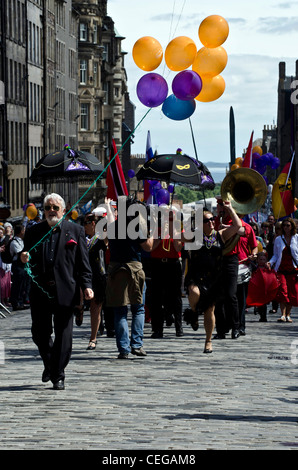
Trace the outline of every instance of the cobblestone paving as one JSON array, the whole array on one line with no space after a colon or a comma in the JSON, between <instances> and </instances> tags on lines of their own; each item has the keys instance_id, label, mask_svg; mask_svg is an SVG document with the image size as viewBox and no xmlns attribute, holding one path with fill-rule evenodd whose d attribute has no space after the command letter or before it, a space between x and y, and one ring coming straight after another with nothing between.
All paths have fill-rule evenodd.
<instances>
[{"instance_id":1,"label":"cobblestone paving","mask_svg":"<svg viewBox=\"0 0 298 470\"><path fill-rule=\"evenodd\" d=\"M53 391L49 383L41 383L42 363L31 337L30 311L15 312L0 319L0 422L1 450L36 450L185 450L298 450L298 378L298 309L294 309L292 324L278 324L278 314L268 314L268 323L261 323L251 308L247 314L247 335L235 340L228 335L225 340L213 340L213 354L203 354L204 334L201 316L199 329L196 333L188 326L184 325L184 337L176 338L174 326L165 328L164 339L151 339L151 324L145 324L144 347L148 354L145 358L132 357L128 360L118 360L115 338L99 336L96 351L86 351L90 329L90 313L86 311L82 327L74 326L73 356L66 370L65 391Z\"/></svg>"}]
</instances>

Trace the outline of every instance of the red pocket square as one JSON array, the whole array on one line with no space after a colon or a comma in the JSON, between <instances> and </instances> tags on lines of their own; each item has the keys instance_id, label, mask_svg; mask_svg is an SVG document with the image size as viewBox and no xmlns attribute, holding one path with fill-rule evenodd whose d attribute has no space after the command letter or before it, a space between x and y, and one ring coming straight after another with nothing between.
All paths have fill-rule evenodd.
<instances>
[{"instance_id":1,"label":"red pocket square","mask_svg":"<svg viewBox=\"0 0 298 470\"><path fill-rule=\"evenodd\" d=\"M66 246L77 245L77 241L76 241L72 239L71 238L68 242L67 240Z\"/></svg>"}]
</instances>

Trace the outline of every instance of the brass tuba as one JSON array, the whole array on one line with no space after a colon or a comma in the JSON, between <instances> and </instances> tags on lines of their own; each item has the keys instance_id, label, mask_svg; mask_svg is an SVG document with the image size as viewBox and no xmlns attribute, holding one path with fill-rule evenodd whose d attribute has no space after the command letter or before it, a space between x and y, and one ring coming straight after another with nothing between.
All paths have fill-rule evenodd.
<instances>
[{"instance_id":1,"label":"brass tuba","mask_svg":"<svg viewBox=\"0 0 298 470\"><path fill-rule=\"evenodd\" d=\"M225 201L230 201L232 206L237 214L242 215L246 215L254 212L260 209L267 197L267 185L262 175L253 169L247 168L238 168L228 173L222 182L221 189L221 198Z\"/></svg>"}]
</instances>

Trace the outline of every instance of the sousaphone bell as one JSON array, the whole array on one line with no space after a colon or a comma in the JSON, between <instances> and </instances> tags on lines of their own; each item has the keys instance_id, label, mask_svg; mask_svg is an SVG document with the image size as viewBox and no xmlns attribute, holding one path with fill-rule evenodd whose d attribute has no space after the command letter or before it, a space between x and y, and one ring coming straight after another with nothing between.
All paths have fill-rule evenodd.
<instances>
[{"instance_id":1,"label":"sousaphone bell","mask_svg":"<svg viewBox=\"0 0 298 470\"><path fill-rule=\"evenodd\" d=\"M261 174L254 170L249 168L238 168L228 173L222 182L221 189L221 198L225 201L230 201L232 206L237 214L242 215L250 214L260 209L266 200L267 194L267 186L265 181Z\"/></svg>"}]
</instances>

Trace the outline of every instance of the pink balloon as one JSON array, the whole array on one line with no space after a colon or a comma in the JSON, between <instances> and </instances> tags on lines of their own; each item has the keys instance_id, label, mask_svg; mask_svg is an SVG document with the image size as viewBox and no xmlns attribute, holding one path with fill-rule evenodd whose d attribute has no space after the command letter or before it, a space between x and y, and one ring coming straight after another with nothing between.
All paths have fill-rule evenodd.
<instances>
[{"instance_id":1,"label":"pink balloon","mask_svg":"<svg viewBox=\"0 0 298 470\"><path fill-rule=\"evenodd\" d=\"M178 98L182 100L190 100L195 98L200 92L202 88L202 82L201 78L197 72L190 70L184 70L177 74L173 80L172 84L172 88L174 95Z\"/></svg>"}]
</instances>

